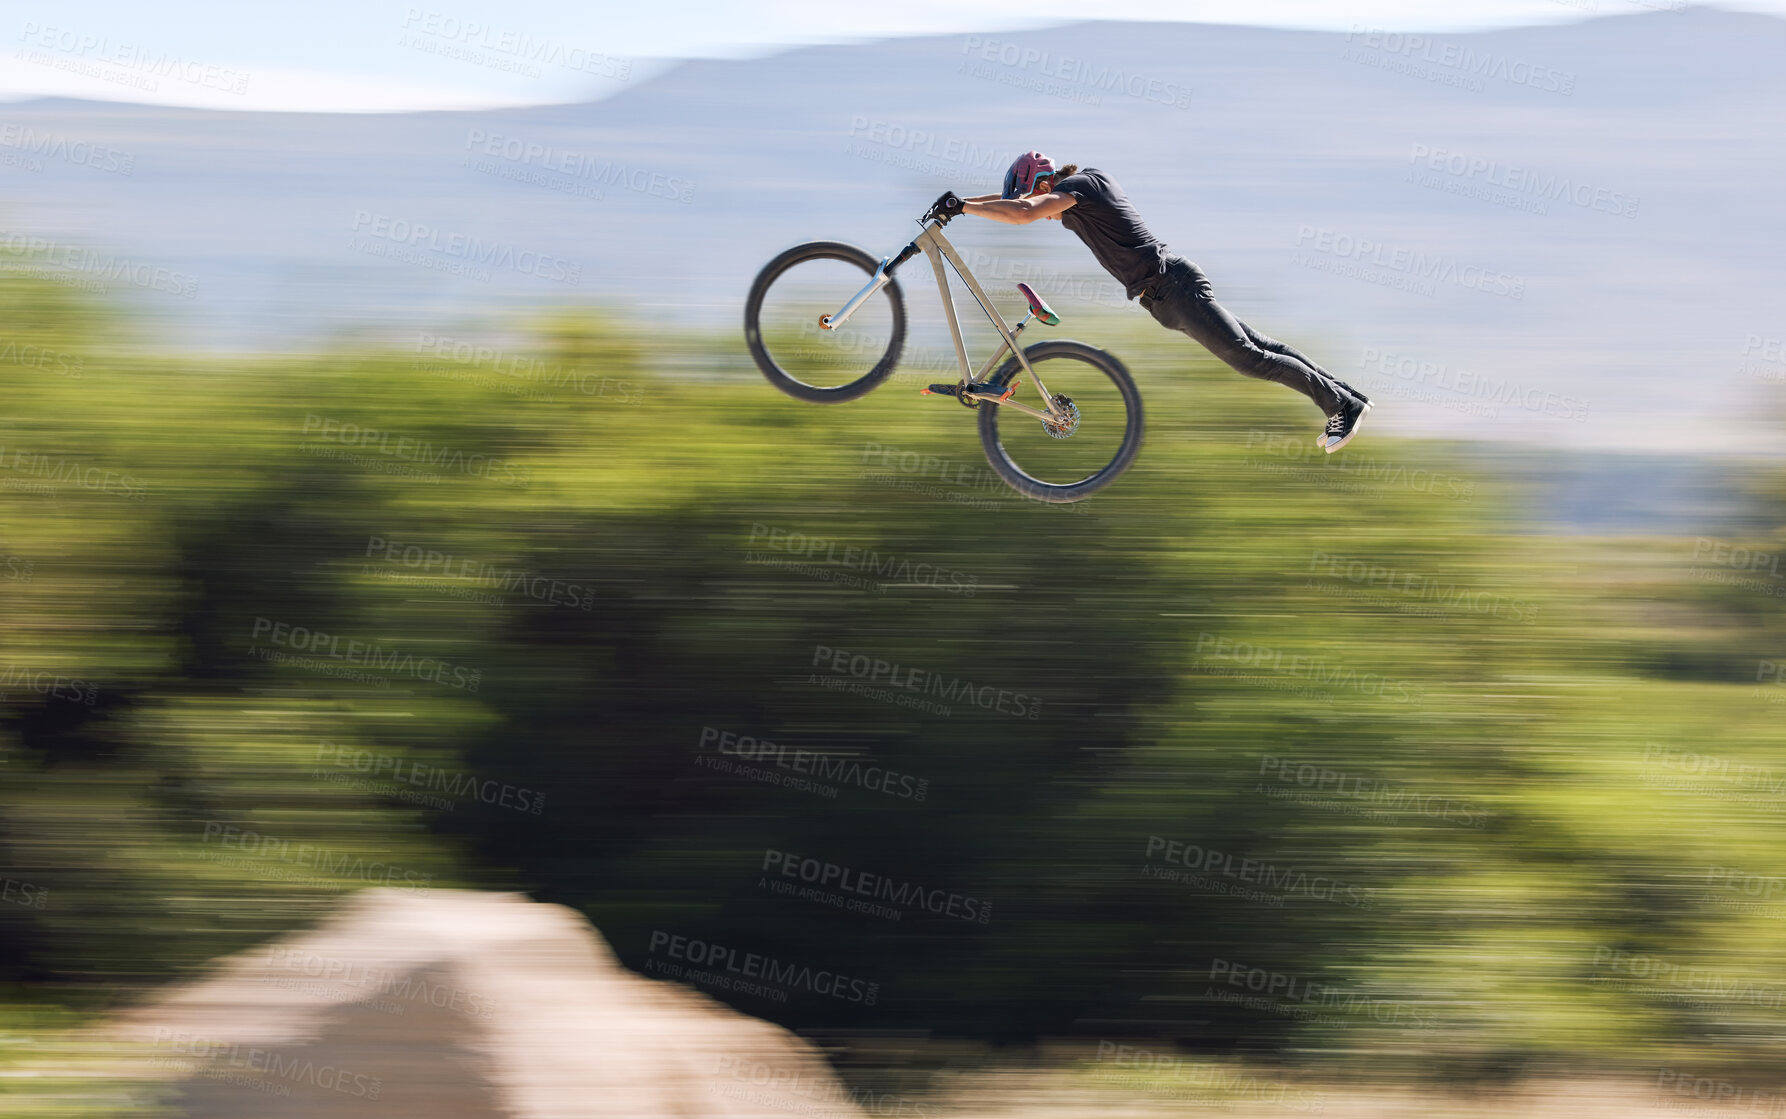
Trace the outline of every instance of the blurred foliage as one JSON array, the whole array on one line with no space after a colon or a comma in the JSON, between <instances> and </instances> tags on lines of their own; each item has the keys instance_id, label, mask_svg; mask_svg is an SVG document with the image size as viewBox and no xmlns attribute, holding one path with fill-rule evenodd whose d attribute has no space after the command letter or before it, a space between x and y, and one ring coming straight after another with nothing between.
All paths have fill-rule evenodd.
<instances>
[{"instance_id":1,"label":"blurred foliage","mask_svg":"<svg viewBox=\"0 0 1786 1119\"><path fill-rule=\"evenodd\" d=\"M569 312L530 327L526 356L368 350L232 360L153 352L101 309L31 277L0 278L0 393L0 878L0 980L24 1029L48 1014L88 1013L318 916L341 892L373 885L518 889L583 910L631 966L656 974L672 935L880 984L874 1006L791 987L785 1000L708 987L744 1011L812 1030L915 1029L998 1042L1049 1036L1156 1038L1217 1052L1388 1059L1489 1074L1553 1060L1762 1062L1785 1021L1786 789L1781 697L1765 666L1786 657L1786 577L1710 564L1681 541L1586 542L1519 534L1508 494L1460 470L1447 447L1370 435L1333 458L1313 447L1318 418L1301 400L1210 365L1180 340L1110 322L1062 329L1121 353L1143 385L1149 434L1137 467L1107 491L1072 509L1023 502L986 470L969 418L900 380L845 408L784 399L740 364L735 341L636 337L623 323ZM788 856L991 903L984 924L908 904L895 920L773 890ZM960 698L936 712L850 691L829 649L1041 701L1037 718ZM782 763L721 751L727 734L778 743ZM1741 546L1786 551L1776 476L1770 525ZM883 793L870 769L924 781Z\"/></svg>"}]
</instances>

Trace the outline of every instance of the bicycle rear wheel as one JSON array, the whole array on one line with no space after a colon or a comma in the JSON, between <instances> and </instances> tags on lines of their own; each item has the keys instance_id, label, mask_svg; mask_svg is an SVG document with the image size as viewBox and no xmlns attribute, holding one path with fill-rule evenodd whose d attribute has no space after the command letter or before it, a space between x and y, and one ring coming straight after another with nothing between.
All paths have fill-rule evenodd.
<instances>
[{"instance_id":1,"label":"bicycle rear wheel","mask_svg":"<svg viewBox=\"0 0 1786 1119\"><path fill-rule=\"evenodd\" d=\"M1054 339L1027 347L1023 353L1068 418L1063 424L1051 424L1001 404L983 403L979 409L979 427L983 448L994 469L1006 482L1025 496L1050 503L1074 503L1107 485L1129 468L1141 446L1144 422L1140 394L1125 367L1113 355L1080 342ZM1023 367L1013 354L996 373L992 382L1003 387L1024 376ZM1021 388L1014 398L1035 405L1037 395Z\"/></svg>"},{"instance_id":2,"label":"bicycle rear wheel","mask_svg":"<svg viewBox=\"0 0 1786 1119\"><path fill-rule=\"evenodd\" d=\"M861 397L884 381L897 365L905 336L905 310L897 280L891 280L864 303L836 330L823 329L821 319L840 310L873 276L880 262L859 248L839 242L810 242L783 252L762 269L752 286L745 307L746 342L755 361L770 383L791 396L814 403L841 403Z\"/></svg>"}]
</instances>

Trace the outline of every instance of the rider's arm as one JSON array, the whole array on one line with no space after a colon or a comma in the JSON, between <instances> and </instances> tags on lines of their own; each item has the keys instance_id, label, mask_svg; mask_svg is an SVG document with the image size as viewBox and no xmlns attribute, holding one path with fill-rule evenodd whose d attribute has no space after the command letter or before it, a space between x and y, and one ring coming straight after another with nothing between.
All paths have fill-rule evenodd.
<instances>
[{"instance_id":1,"label":"rider's arm","mask_svg":"<svg viewBox=\"0 0 1786 1119\"><path fill-rule=\"evenodd\" d=\"M1019 199L995 199L987 201L968 200L964 206L964 213L975 214L1003 223L1020 225L1047 218L1054 218L1075 204L1077 199L1071 195L1055 193Z\"/></svg>"},{"instance_id":2,"label":"rider's arm","mask_svg":"<svg viewBox=\"0 0 1786 1119\"><path fill-rule=\"evenodd\" d=\"M987 194L989 195L979 196L964 199L963 202L983 202L1001 199L1003 195L997 194Z\"/></svg>"}]
</instances>

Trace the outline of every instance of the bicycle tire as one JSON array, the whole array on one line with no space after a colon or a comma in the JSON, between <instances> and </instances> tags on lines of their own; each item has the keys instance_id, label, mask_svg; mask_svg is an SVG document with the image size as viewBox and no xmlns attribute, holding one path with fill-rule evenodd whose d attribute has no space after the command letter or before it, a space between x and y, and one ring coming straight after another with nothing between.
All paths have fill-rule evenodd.
<instances>
[{"instance_id":1,"label":"bicycle tire","mask_svg":"<svg viewBox=\"0 0 1786 1119\"><path fill-rule=\"evenodd\" d=\"M905 337L905 308L897 280L891 278L881 291L890 301L892 323L886 350L865 375L845 384L832 387L808 385L780 367L763 343L759 320L763 302L774 282L796 265L813 260L839 260L858 266L872 279L880 261L860 248L841 242L817 241L794 246L775 257L760 271L752 285L745 306L745 330L747 346L758 367L771 384L788 395L807 402L825 404L843 403L859 398L884 382L897 365Z\"/></svg>"},{"instance_id":2,"label":"bicycle tire","mask_svg":"<svg viewBox=\"0 0 1786 1119\"><path fill-rule=\"evenodd\" d=\"M1050 503L1072 503L1106 487L1129 468L1139 451L1144 433L1144 418L1140 393L1125 366L1113 354L1074 340L1047 340L1024 348L1024 355L1032 365L1054 358L1069 357L1081 360L1103 372L1119 389L1126 412L1125 431L1121 444L1110 462L1094 474L1071 484L1054 484L1032 477L1014 461L1004 447L998 433L1000 405L985 402L979 409L979 431L983 449L992 467L1004 481L1026 497ZM1000 368L991 382L1002 388L1025 371L1014 354ZM1022 423L1037 423L1027 414L1012 412Z\"/></svg>"}]
</instances>

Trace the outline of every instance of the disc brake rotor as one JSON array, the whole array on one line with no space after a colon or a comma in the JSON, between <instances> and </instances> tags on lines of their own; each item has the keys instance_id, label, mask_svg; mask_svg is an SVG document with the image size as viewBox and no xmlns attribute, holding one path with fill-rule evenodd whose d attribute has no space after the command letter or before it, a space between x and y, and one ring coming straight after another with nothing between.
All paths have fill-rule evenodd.
<instances>
[{"instance_id":1,"label":"disc brake rotor","mask_svg":"<svg viewBox=\"0 0 1786 1119\"><path fill-rule=\"evenodd\" d=\"M1062 394L1055 394L1053 401L1057 411L1064 414L1064 418L1058 422L1043 421L1042 427L1049 436L1056 439L1066 439L1073 435L1079 425L1080 415L1074 401Z\"/></svg>"}]
</instances>

